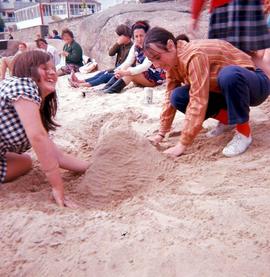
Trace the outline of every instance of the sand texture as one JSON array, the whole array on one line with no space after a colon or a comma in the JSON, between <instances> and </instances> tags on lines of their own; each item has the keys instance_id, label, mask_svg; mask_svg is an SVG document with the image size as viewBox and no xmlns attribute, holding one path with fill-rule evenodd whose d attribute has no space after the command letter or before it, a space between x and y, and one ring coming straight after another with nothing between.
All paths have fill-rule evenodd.
<instances>
[{"instance_id":1,"label":"sand texture","mask_svg":"<svg viewBox=\"0 0 270 277\"><path fill-rule=\"evenodd\" d=\"M178 113L170 136L157 148L151 145L145 137L158 131L159 118L165 85L154 89L154 104L145 104L145 96L142 89L131 85L118 95L105 95L99 92L90 92L83 98L79 89L68 88L66 76L60 78L57 88L60 108L57 119L61 126L52 136L55 142L66 151L90 161L91 165L83 176L63 171L66 194L81 206L75 210L58 208L51 198L49 185L33 153L34 167L30 173L13 182L0 186L0 276L27 276L130 277L249 276L270 276L270 126L270 99L259 107L253 108L251 112L251 123L254 141L248 151L243 155L229 159L222 156L222 149L234 134L230 132L215 138L207 139L203 130L193 144L182 157L175 159L166 157L161 151L177 143L184 116ZM205 127L214 126L215 121L206 121Z\"/></svg>"}]
</instances>

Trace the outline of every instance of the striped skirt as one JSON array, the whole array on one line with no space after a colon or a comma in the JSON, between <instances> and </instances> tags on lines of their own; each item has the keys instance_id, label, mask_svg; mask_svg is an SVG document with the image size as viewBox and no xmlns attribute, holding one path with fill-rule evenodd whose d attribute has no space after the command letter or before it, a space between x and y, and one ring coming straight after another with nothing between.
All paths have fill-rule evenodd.
<instances>
[{"instance_id":1,"label":"striped skirt","mask_svg":"<svg viewBox=\"0 0 270 277\"><path fill-rule=\"evenodd\" d=\"M211 15L209 30L209 38L214 38L226 40L238 48L246 52L269 48L270 46L270 34L267 26L266 19L263 12L262 0L233 0L228 4L224 5L215 9Z\"/></svg>"}]
</instances>

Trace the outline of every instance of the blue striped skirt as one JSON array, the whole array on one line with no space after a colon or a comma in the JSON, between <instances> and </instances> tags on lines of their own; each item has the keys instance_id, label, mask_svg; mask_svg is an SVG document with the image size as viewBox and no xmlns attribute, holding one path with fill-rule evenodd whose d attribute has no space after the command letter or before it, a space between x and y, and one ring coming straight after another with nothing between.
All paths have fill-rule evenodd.
<instances>
[{"instance_id":1,"label":"blue striped skirt","mask_svg":"<svg viewBox=\"0 0 270 277\"><path fill-rule=\"evenodd\" d=\"M226 40L238 48L246 52L269 48L270 46L270 35L265 16L263 12L263 5L261 0L232 0L230 3L217 8L213 12L210 19L209 34L209 38L214 38Z\"/></svg>"}]
</instances>

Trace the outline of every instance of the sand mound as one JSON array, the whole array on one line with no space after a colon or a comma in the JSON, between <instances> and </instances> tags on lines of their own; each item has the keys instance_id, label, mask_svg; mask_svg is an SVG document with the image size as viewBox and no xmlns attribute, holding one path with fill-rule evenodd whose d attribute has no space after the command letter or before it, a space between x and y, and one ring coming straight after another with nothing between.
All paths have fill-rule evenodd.
<instances>
[{"instance_id":1,"label":"sand mound","mask_svg":"<svg viewBox=\"0 0 270 277\"><path fill-rule=\"evenodd\" d=\"M113 201L121 200L130 197L136 192L153 186L160 177L174 167L174 162L169 159L160 153L149 143L147 139L140 136L133 130L122 126L113 130L109 129L99 139L93 154L93 162L86 174L84 179L78 188L81 193L86 192L92 196L94 201L101 203L109 203Z\"/></svg>"}]
</instances>

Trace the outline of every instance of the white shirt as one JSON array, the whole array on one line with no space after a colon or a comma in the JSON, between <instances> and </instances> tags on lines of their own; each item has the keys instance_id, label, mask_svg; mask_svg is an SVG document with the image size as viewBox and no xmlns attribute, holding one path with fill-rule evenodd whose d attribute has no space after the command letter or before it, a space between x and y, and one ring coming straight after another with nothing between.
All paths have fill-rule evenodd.
<instances>
[{"instance_id":1,"label":"white shirt","mask_svg":"<svg viewBox=\"0 0 270 277\"><path fill-rule=\"evenodd\" d=\"M135 52L135 45L133 45L130 49L130 50L126 59L117 69L126 70L127 68L129 72L130 70L131 75L136 75L146 71L151 67L152 63L146 56L142 64L139 64L134 67L131 67L133 63L134 63L136 59Z\"/></svg>"},{"instance_id":2,"label":"white shirt","mask_svg":"<svg viewBox=\"0 0 270 277\"><path fill-rule=\"evenodd\" d=\"M60 62L60 55L58 53L57 49L53 46L48 44L47 47L47 51L45 52L49 52L47 53L51 54L53 61L55 65L55 66L59 64Z\"/></svg>"}]
</instances>

